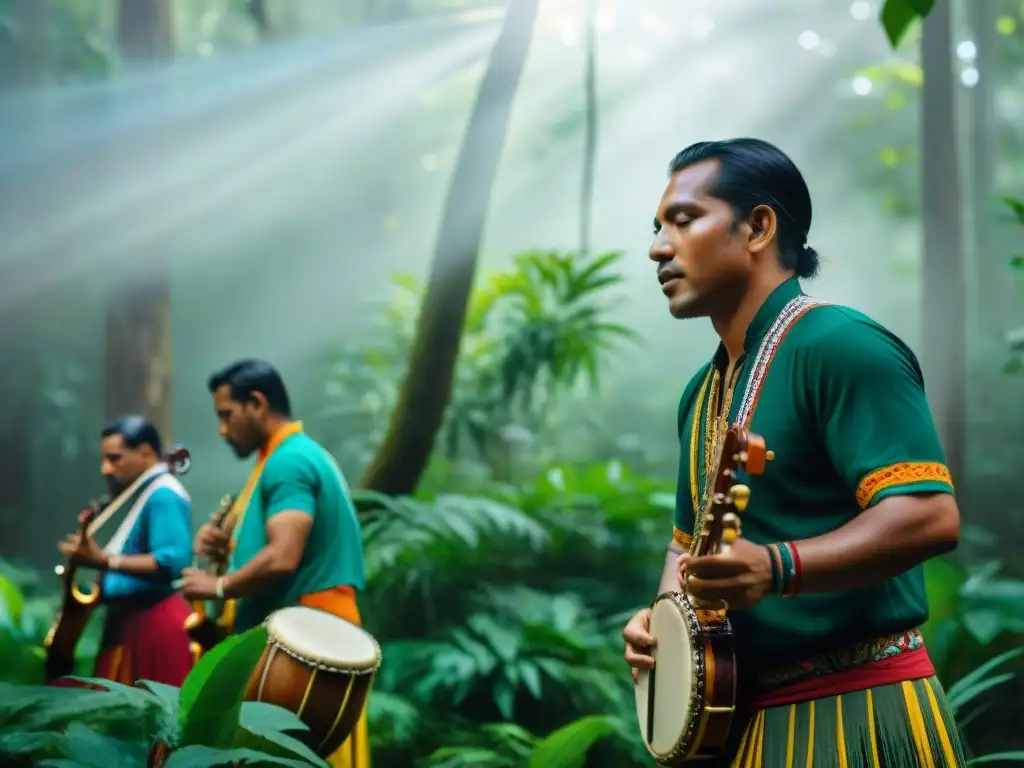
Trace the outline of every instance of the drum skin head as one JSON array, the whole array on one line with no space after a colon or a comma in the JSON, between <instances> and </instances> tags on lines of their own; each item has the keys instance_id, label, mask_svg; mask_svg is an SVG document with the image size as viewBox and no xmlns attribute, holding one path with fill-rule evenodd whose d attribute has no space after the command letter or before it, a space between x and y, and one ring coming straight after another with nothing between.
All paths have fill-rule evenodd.
<instances>
[{"instance_id":1,"label":"drum skin head","mask_svg":"<svg viewBox=\"0 0 1024 768\"><path fill-rule=\"evenodd\" d=\"M653 653L656 667L655 684L655 705L653 739L648 743L647 732L650 682L651 674L645 670L640 673L635 692L641 736L654 757L666 757L676 750L686 728L694 698L693 659L693 639L684 614L671 599L660 599L654 603L651 611L650 632L658 641Z\"/></svg>"},{"instance_id":2,"label":"drum skin head","mask_svg":"<svg viewBox=\"0 0 1024 768\"><path fill-rule=\"evenodd\" d=\"M379 666L381 658L380 649L375 639L363 629L343 619L320 610L301 606L291 606L276 611L269 616L266 623L269 639L287 653L315 663L339 670L374 670Z\"/></svg>"}]
</instances>

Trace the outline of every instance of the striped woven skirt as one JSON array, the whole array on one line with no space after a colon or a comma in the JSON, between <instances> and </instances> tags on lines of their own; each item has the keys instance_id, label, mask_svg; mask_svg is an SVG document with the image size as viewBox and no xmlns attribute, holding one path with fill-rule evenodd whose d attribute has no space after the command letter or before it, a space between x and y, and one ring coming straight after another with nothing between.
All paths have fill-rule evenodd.
<instances>
[{"instance_id":1,"label":"striped woven skirt","mask_svg":"<svg viewBox=\"0 0 1024 768\"><path fill-rule=\"evenodd\" d=\"M719 766L734 768L960 768L966 764L956 724L941 685L935 676L756 711L749 720L734 757L716 762Z\"/></svg>"}]
</instances>

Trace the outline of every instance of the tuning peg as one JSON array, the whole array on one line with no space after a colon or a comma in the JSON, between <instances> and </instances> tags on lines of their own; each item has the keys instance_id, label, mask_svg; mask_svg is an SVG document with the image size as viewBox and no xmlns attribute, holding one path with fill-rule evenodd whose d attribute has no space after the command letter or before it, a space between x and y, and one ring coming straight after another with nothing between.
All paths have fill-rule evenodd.
<instances>
[{"instance_id":1,"label":"tuning peg","mask_svg":"<svg viewBox=\"0 0 1024 768\"><path fill-rule=\"evenodd\" d=\"M734 543L738 538L738 531L734 528L725 528L722 533L722 539L723 543L730 545Z\"/></svg>"},{"instance_id":2,"label":"tuning peg","mask_svg":"<svg viewBox=\"0 0 1024 768\"><path fill-rule=\"evenodd\" d=\"M741 484L734 485L730 492L732 503L736 510L742 513L747 508L751 492L748 486Z\"/></svg>"},{"instance_id":3,"label":"tuning peg","mask_svg":"<svg viewBox=\"0 0 1024 768\"><path fill-rule=\"evenodd\" d=\"M64 575L65 569L64 565L59 564L54 567L54 572L56 576L61 577Z\"/></svg>"},{"instance_id":4,"label":"tuning peg","mask_svg":"<svg viewBox=\"0 0 1024 768\"><path fill-rule=\"evenodd\" d=\"M770 461L774 460L775 456L774 451L768 450L765 455L765 460Z\"/></svg>"}]
</instances>

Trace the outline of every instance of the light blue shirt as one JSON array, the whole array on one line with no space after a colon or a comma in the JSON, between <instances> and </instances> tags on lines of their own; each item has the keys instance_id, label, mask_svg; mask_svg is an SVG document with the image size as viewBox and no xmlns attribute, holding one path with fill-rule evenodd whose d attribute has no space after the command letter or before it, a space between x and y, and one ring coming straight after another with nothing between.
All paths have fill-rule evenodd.
<instances>
[{"instance_id":1,"label":"light blue shirt","mask_svg":"<svg viewBox=\"0 0 1024 768\"><path fill-rule=\"evenodd\" d=\"M170 478L150 493L129 532L120 553L124 555L150 554L155 558L160 572L153 576L139 576L121 572L109 571L103 575L102 586L104 600L129 597L170 595L173 591L172 583L180 578L181 571L192 563L191 500L176 479Z\"/></svg>"}]
</instances>

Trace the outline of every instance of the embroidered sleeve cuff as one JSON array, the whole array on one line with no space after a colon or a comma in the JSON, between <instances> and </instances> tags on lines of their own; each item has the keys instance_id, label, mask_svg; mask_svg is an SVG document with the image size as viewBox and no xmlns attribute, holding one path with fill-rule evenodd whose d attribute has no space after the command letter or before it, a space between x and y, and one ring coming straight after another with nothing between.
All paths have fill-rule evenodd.
<instances>
[{"instance_id":1,"label":"embroidered sleeve cuff","mask_svg":"<svg viewBox=\"0 0 1024 768\"><path fill-rule=\"evenodd\" d=\"M946 465L936 462L901 462L877 469L866 474L861 480L856 492L856 499L861 509L866 509L887 496L910 493L955 493L950 473Z\"/></svg>"},{"instance_id":2,"label":"embroidered sleeve cuff","mask_svg":"<svg viewBox=\"0 0 1024 768\"><path fill-rule=\"evenodd\" d=\"M692 539L691 535L684 532L677 528L673 528L673 535L672 544L686 551L688 551L690 547Z\"/></svg>"}]
</instances>

